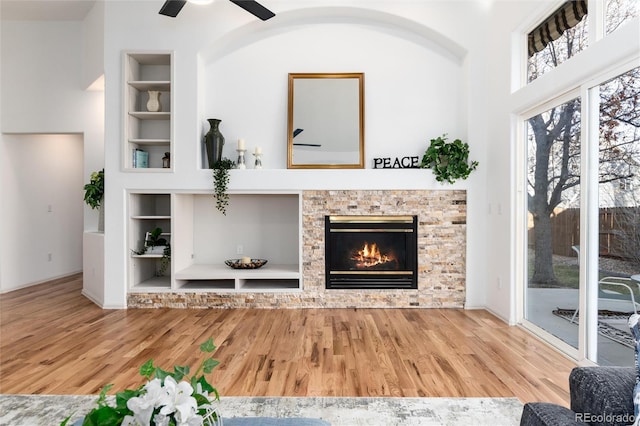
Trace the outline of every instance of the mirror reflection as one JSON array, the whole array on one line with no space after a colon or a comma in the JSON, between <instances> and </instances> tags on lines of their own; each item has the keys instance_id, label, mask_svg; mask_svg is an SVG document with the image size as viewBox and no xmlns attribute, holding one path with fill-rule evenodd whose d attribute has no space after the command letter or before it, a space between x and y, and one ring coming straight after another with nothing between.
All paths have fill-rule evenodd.
<instances>
[{"instance_id":1,"label":"mirror reflection","mask_svg":"<svg viewBox=\"0 0 640 426\"><path fill-rule=\"evenodd\" d=\"M329 74L311 73L297 74L291 73L289 77L288 136L288 168L364 168L364 122L363 99L364 73L339 73Z\"/></svg>"}]
</instances>

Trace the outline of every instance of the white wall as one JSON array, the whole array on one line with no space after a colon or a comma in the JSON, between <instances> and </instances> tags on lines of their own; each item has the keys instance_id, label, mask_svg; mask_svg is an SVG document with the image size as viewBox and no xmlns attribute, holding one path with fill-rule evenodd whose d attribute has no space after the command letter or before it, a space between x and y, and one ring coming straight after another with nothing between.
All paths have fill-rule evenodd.
<instances>
[{"instance_id":1,"label":"white wall","mask_svg":"<svg viewBox=\"0 0 640 426\"><path fill-rule=\"evenodd\" d=\"M3 139L5 154L2 158L3 206L3 229L1 242L3 246L3 264L0 291L4 292L56 277L82 271L82 161L83 141L81 135L4 135Z\"/></svg>"},{"instance_id":2,"label":"white wall","mask_svg":"<svg viewBox=\"0 0 640 426\"><path fill-rule=\"evenodd\" d=\"M223 119L220 127L226 139L223 155L235 159L236 141L244 137L249 153L258 145L264 149L263 167L286 169L287 90L288 72L364 72L365 150L365 168L373 168L373 157L391 157L422 154L428 145L428 139L445 133L465 137L468 123L460 119L464 110L463 88L465 76L460 62L443 56L423 45L410 43L371 27L346 24L319 23L302 27L292 27L288 31L266 38L250 41L246 46L220 58L214 58L204 66L201 93L205 96L202 117Z\"/></svg>"},{"instance_id":3,"label":"white wall","mask_svg":"<svg viewBox=\"0 0 640 426\"><path fill-rule=\"evenodd\" d=\"M82 23L82 29L83 33L82 38L83 53L82 70L82 87L87 88L104 74L104 2L98 1L87 15Z\"/></svg>"},{"instance_id":4,"label":"white wall","mask_svg":"<svg viewBox=\"0 0 640 426\"><path fill-rule=\"evenodd\" d=\"M3 57L2 90L2 111L3 133L81 133L84 129L82 118L85 106L84 99L85 92L81 86L82 59L82 28L80 22L60 21L51 22L43 21L2 21L2 53Z\"/></svg>"},{"instance_id":5,"label":"white wall","mask_svg":"<svg viewBox=\"0 0 640 426\"><path fill-rule=\"evenodd\" d=\"M0 246L0 290L5 291L82 270L82 252L81 248L83 221L89 229L97 229L97 212L83 207L82 189L91 171L101 169L104 163L103 135L104 131L104 92L86 92L83 80L83 66L92 64L84 69L85 81L101 73L103 50L101 37L94 34L85 38L85 31L94 32L104 16L99 7L91 15L91 23L85 26L81 21L15 21L5 20L1 22L0 80L2 88L0 92L0 196L3 201L0 205L0 233L3 237ZM52 253L52 261L40 266L42 252L35 256L33 263L26 262L34 248L24 246L25 234L21 228L38 230L49 229L66 230L72 234L63 238L50 232L39 232L37 246L46 253ZM47 202L40 196L31 201L18 189L24 186L53 188ZM45 173L33 160L26 163L23 159L39 158L43 151L50 157L40 167L67 167L64 173L56 171ZM34 205L38 201L52 206L53 213L42 215L42 205ZM18 205L34 214L16 214ZM28 217L32 222L27 226L21 221ZM98 43L98 49L91 50L89 44ZM18 169L14 167L23 164L28 166ZM55 145L57 149L50 149L50 145ZM83 220L83 208L87 217Z\"/></svg>"}]
</instances>

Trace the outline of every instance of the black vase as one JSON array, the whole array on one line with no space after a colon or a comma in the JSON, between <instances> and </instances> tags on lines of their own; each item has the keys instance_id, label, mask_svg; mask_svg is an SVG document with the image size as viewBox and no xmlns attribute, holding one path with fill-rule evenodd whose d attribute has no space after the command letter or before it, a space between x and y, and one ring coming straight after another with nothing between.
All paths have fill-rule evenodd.
<instances>
[{"instance_id":1,"label":"black vase","mask_svg":"<svg viewBox=\"0 0 640 426\"><path fill-rule=\"evenodd\" d=\"M211 127L204 137L203 143L205 145L208 162L208 168L212 169L216 163L222 159L222 153L225 140L224 137L220 132L219 127L221 120L217 119L207 119Z\"/></svg>"}]
</instances>

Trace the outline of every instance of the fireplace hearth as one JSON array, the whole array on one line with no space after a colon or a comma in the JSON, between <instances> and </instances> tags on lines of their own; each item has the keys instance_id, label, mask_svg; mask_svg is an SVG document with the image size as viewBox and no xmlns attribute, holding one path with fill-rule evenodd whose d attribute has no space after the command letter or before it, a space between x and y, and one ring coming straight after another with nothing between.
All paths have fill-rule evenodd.
<instances>
[{"instance_id":1,"label":"fireplace hearth","mask_svg":"<svg viewBox=\"0 0 640 426\"><path fill-rule=\"evenodd\" d=\"M404 216L325 216L325 253L326 289L417 289L417 216Z\"/></svg>"}]
</instances>

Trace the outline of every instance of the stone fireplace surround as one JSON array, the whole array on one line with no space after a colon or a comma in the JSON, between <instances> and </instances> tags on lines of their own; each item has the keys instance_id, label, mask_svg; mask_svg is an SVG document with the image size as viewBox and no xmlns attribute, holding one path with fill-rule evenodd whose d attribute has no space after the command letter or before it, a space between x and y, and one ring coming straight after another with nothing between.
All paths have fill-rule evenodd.
<instances>
[{"instance_id":1,"label":"stone fireplace surround","mask_svg":"<svg viewBox=\"0 0 640 426\"><path fill-rule=\"evenodd\" d=\"M302 290L255 293L175 292L151 293L132 293L128 295L128 308L308 308L463 308L465 301L466 245L466 190L307 190L302 192ZM324 227L325 215L401 215L418 215L418 290L391 290L387 289L365 290L325 290Z\"/></svg>"}]
</instances>

